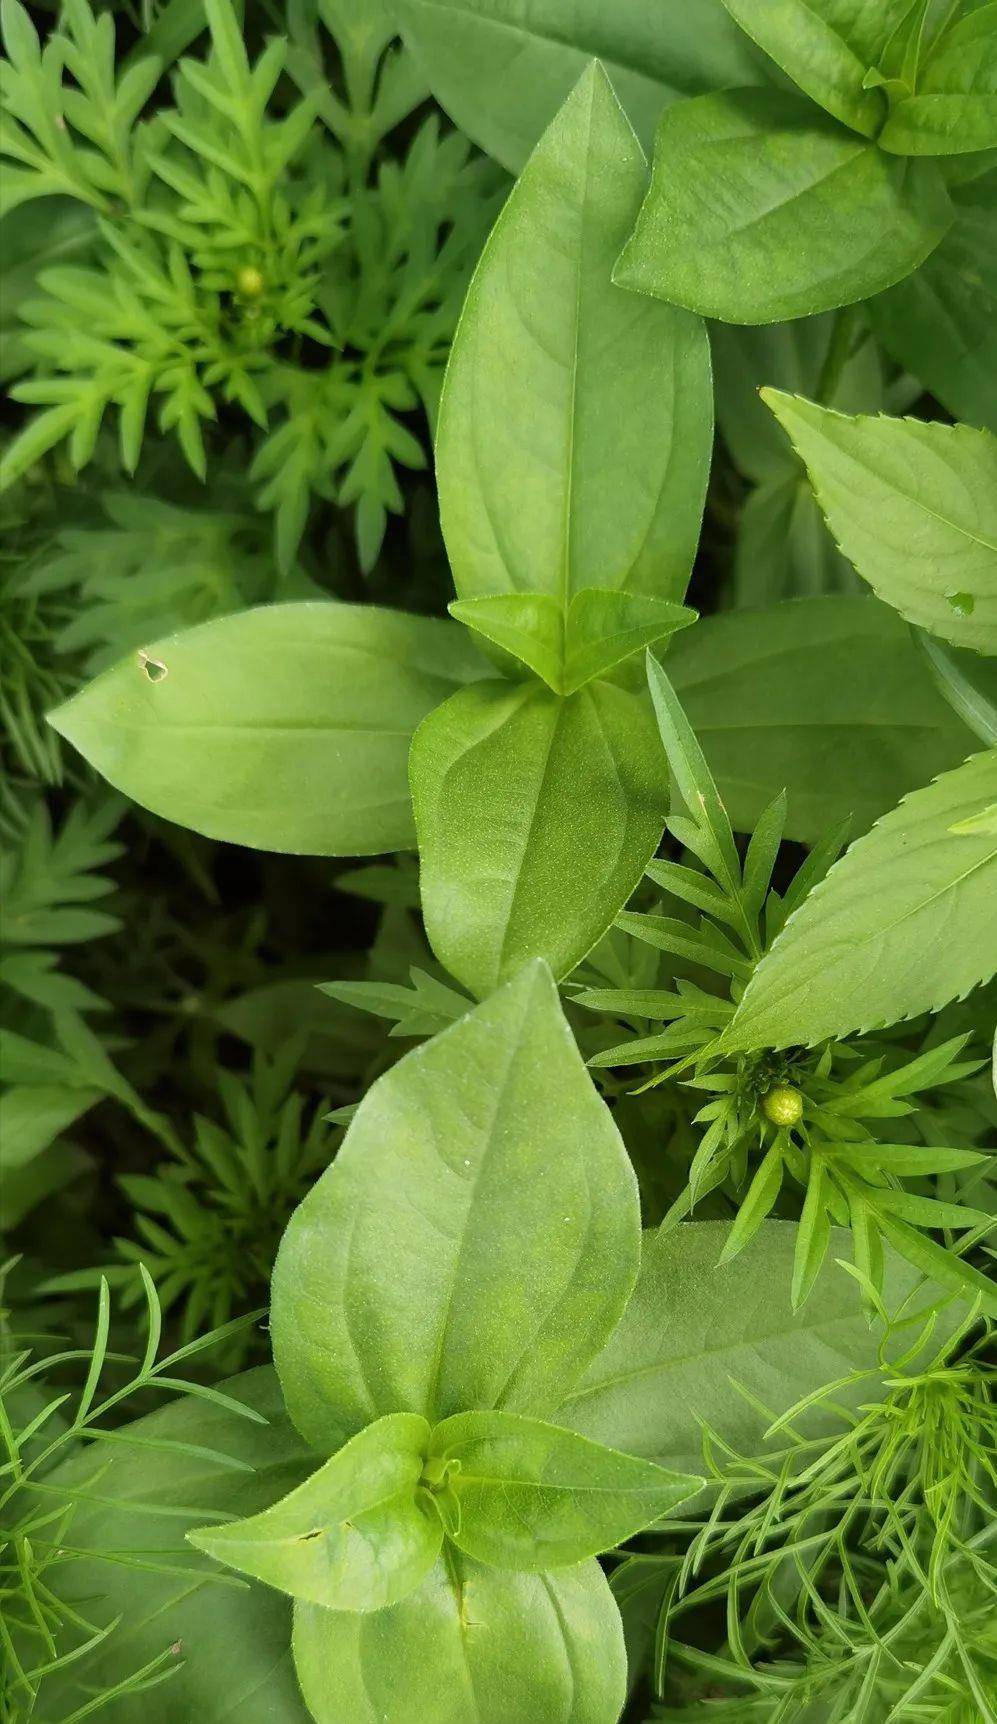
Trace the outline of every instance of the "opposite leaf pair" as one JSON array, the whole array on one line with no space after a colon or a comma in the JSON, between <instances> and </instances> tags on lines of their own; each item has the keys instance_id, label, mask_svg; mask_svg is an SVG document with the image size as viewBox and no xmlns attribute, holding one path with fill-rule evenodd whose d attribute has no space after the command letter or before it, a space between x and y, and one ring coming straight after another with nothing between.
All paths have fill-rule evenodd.
<instances>
[{"instance_id":1,"label":"opposite leaf pair","mask_svg":"<svg viewBox=\"0 0 997 1724\"><path fill-rule=\"evenodd\" d=\"M426 1689L426 1716L446 1724L465 1720L468 1681L489 1724L531 1716L583 1724L613 1724L623 1701L624 1662L620 1617L594 1556L656 1521L699 1488L700 1479L618 1451L574 1430L573 1390L616 1329L635 1285L640 1253L638 1190L623 1144L579 1057L545 965L533 964L479 1008L398 1063L365 1096L335 1163L299 1207L284 1237L273 1278L273 1348L288 1411L306 1441L333 1457L279 1503L248 1519L193 1534L197 1546L296 1598L294 1648L301 1689L319 1724L421 1720L412 1687L415 1648ZM510 1682L527 1685L517 1701L503 1697ZM447 1687L455 1659L462 1674Z\"/></svg>"},{"instance_id":2,"label":"opposite leaf pair","mask_svg":"<svg viewBox=\"0 0 997 1724\"><path fill-rule=\"evenodd\" d=\"M570 1431L516 1414L493 1411L455 1415L433 1428L420 1414L388 1414L362 1430L304 1483L271 1508L246 1520L188 1535L197 1546L231 1566L300 1599L335 1610L367 1612L395 1604L421 1584L449 1542L465 1555L496 1568L533 1572L573 1565L614 1546L663 1516L698 1489L702 1481L608 1449Z\"/></svg>"}]
</instances>

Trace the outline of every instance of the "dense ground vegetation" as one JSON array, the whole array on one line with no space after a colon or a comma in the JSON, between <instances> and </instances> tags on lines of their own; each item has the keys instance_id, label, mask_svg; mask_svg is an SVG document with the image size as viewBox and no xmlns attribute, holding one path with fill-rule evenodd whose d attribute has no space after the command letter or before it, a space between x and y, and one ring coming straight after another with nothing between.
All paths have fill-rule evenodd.
<instances>
[{"instance_id":1,"label":"dense ground vegetation","mask_svg":"<svg viewBox=\"0 0 997 1724\"><path fill-rule=\"evenodd\" d=\"M644 1724L692 1717L764 1724L994 1724L997 1719L997 1290L997 4L984 0L161 0L0 0L0 477L0 1061L0 1724Z\"/></svg>"}]
</instances>

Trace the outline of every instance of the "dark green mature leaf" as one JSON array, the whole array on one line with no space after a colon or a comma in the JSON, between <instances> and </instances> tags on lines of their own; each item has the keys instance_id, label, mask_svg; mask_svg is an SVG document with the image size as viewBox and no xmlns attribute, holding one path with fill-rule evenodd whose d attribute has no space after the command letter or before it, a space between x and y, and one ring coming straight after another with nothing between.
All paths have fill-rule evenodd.
<instances>
[{"instance_id":1,"label":"dark green mature leaf","mask_svg":"<svg viewBox=\"0 0 997 1724\"><path fill-rule=\"evenodd\" d=\"M942 243L918 271L866 304L873 328L890 353L919 378L954 417L997 430L997 170L951 188L957 218Z\"/></svg>"},{"instance_id":2,"label":"dark green mature leaf","mask_svg":"<svg viewBox=\"0 0 997 1724\"><path fill-rule=\"evenodd\" d=\"M860 832L925 779L960 763L973 748L973 737L936 690L905 623L871 597L826 597L788 601L765 610L708 616L673 642L664 663L708 760L734 825L749 832L779 789L788 791L787 836L811 844L830 827L851 816L853 834Z\"/></svg>"},{"instance_id":3,"label":"dark green mature leaf","mask_svg":"<svg viewBox=\"0 0 997 1724\"><path fill-rule=\"evenodd\" d=\"M876 61L892 33L910 9L911 0L835 0L723 0L731 16L787 72L796 84L833 116L856 131L874 139L880 129L887 111L882 91L864 86L865 71Z\"/></svg>"},{"instance_id":4,"label":"dark green mature leaf","mask_svg":"<svg viewBox=\"0 0 997 1724\"><path fill-rule=\"evenodd\" d=\"M407 781L408 752L413 730L457 686L480 676L482 664L464 634L448 622L329 602L263 607L211 622L150 646L99 677L53 714L51 722L111 783L152 811L215 838L271 850L326 855L370 854L410 846L414 837Z\"/></svg>"},{"instance_id":5,"label":"dark green mature leaf","mask_svg":"<svg viewBox=\"0 0 997 1724\"><path fill-rule=\"evenodd\" d=\"M932 161L900 162L816 111L806 99L789 92L743 90L698 98L666 112L659 127L651 188L613 278L622 285L729 322L763 323L812 314L867 297L909 274L932 252L951 224L954 212L939 171Z\"/></svg>"},{"instance_id":6,"label":"dark green mature leaf","mask_svg":"<svg viewBox=\"0 0 997 1724\"><path fill-rule=\"evenodd\" d=\"M820 505L839 545L876 592L911 621L955 644L997 656L997 439L986 430L906 419L843 415L800 397L763 389L763 396L806 464Z\"/></svg>"},{"instance_id":7,"label":"dark green mature leaf","mask_svg":"<svg viewBox=\"0 0 997 1724\"><path fill-rule=\"evenodd\" d=\"M584 1069L547 970L537 963L447 1031L405 1057L367 1091L334 1164L297 1210L284 1236L274 1273L272 1323L275 1357L292 1417L309 1438L329 1448L384 1413L406 1410L437 1420L464 1409L498 1407L544 1415L563 1397L617 1322L636 1275L640 1232L636 1183L616 1128Z\"/></svg>"},{"instance_id":8,"label":"dark green mature leaf","mask_svg":"<svg viewBox=\"0 0 997 1724\"><path fill-rule=\"evenodd\" d=\"M446 1420L433 1431L431 1452L443 1462L456 1464L448 1482L459 1509L459 1522L452 1539L465 1554L497 1567L537 1572L572 1564L614 1547L663 1516L698 1490L703 1481L596 1444L569 1431L520 1415L494 1411L461 1413Z\"/></svg>"},{"instance_id":9,"label":"dark green mature leaf","mask_svg":"<svg viewBox=\"0 0 997 1724\"><path fill-rule=\"evenodd\" d=\"M522 1724L616 1724L626 1694L626 1659L619 1613L602 1570L595 1560L542 1575L515 1573L480 1565L454 1551L414 1594L392 1608L364 1616L299 1605L295 1609L294 1650L301 1689L317 1724Z\"/></svg>"},{"instance_id":10,"label":"dark green mature leaf","mask_svg":"<svg viewBox=\"0 0 997 1724\"><path fill-rule=\"evenodd\" d=\"M368 1611L392 1605L415 1589L438 1561L443 1541L443 1523L417 1494L430 1435L429 1424L418 1415L397 1412L367 1426L289 1495L251 1518L189 1532L189 1541L212 1557L287 1594L330 1609Z\"/></svg>"},{"instance_id":11,"label":"dark green mature leaf","mask_svg":"<svg viewBox=\"0 0 997 1724\"><path fill-rule=\"evenodd\" d=\"M482 996L535 955L544 957L558 977L568 974L600 938L629 897L659 842L667 806L667 774L646 699L609 683L593 683L565 700L538 683L485 682L448 701L419 728L411 750L411 783L420 851L423 912L433 950L455 977Z\"/></svg>"},{"instance_id":12,"label":"dark green mature leaf","mask_svg":"<svg viewBox=\"0 0 997 1724\"><path fill-rule=\"evenodd\" d=\"M534 153L495 226L465 301L441 402L437 457L442 525L460 600L508 593L553 594L566 614L570 599L587 586L682 599L695 553L711 449L712 405L707 340L700 321L677 309L636 301L611 282L612 267L635 217L646 185L646 166L639 146L602 69L595 65L584 75Z\"/></svg>"},{"instance_id":13,"label":"dark green mature leaf","mask_svg":"<svg viewBox=\"0 0 997 1724\"><path fill-rule=\"evenodd\" d=\"M721 1222L685 1222L669 1232L645 1234L639 1282L621 1322L581 1383L556 1411L555 1419L593 1440L694 1472L701 1463L701 1427L704 1422L742 1453L758 1452L770 1417L851 1370L875 1367L880 1337L870 1326L855 1281L832 1260L824 1264L806 1305L794 1313L790 1296L798 1229L795 1223L766 1220L736 1259L718 1265L730 1226ZM888 1255L884 1304L892 1314L918 1285L917 1272L901 1259ZM833 1229L828 1259L851 1257L847 1231ZM855 1398L870 1400L872 1385L866 1381ZM914 1298L912 1310L920 1310L925 1301ZM901 1330L896 1346L906 1346Z\"/></svg>"},{"instance_id":14,"label":"dark green mature leaf","mask_svg":"<svg viewBox=\"0 0 997 1724\"><path fill-rule=\"evenodd\" d=\"M943 33L920 68L915 92L894 104L878 141L883 149L908 156L968 153L997 147L997 3L974 9Z\"/></svg>"},{"instance_id":15,"label":"dark green mature leaf","mask_svg":"<svg viewBox=\"0 0 997 1724\"><path fill-rule=\"evenodd\" d=\"M956 830L997 803L997 749L990 749L910 795L847 852L792 916L754 973L725 1039L732 1048L781 1047L893 1023L926 1011L936 1011L997 972L997 834L983 829Z\"/></svg>"},{"instance_id":16,"label":"dark green mature leaf","mask_svg":"<svg viewBox=\"0 0 997 1724\"><path fill-rule=\"evenodd\" d=\"M764 75L748 43L724 13L720 0L623 0L583 0L566 9L562 0L528 0L511 6L508 0L401 0L402 31L438 101L468 136L516 173L593 57L602 61L640 138L649 145L662 108L672 100L718 87L759 81Z\"/></svg>"},{"instance_id":17,"label":"dark green mature leaf","mask_svg":"<svg viewBox=\"0 0 997 1724\"><path fill-rule=\"evenodd\" d=\"M284 1414L275 1374L267 1368L226 1383L226 1391L266 1417L268 1424L256 1423L199 1399L184 1398L126 1428L134 1440L99 1449L94 1445L46 1477L46 1485L65 1493L63 1502L76 1504L63 1542L76 1554L47 1571L59 1594L101 1627L121 1616L120 1626L88 1655L45 1681L45 1705L60 1720L153 1659L166 1654L180 1666L164 1685L114 1703L121 1724L303 1724L309 1720L295 1680L290 1645L291 1615L287 1600L277 1593L219 1577L208 1562L184 1546L184 1531L203 1522L207 1513L249 1515L296 1485L315 1464Z\"/></svg>"}]
</instances>

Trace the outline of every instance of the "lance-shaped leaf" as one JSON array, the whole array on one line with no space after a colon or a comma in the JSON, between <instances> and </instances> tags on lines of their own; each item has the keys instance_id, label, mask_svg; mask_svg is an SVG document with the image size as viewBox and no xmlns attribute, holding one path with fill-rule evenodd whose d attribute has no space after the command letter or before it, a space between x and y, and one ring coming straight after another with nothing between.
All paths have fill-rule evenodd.
<instances>
[{"instance_id":1,"label":"lance-shaped leaf","mask_svg":"<svg viewBox=\"0 0 997 1724\"><path fill-rule=\"evenodd\" d=\"M452 1550L417 1591L394 1607L374 1614L337 1613L302 1604L295 1607L293 1647L300 1688L317 1724L484 1724L616 1724L626 1694L626 1661L621 1618L605 1577L595 1560L544 1574L515 1573L481 1565Z\"/></svg>"},{"instance_id":2,"label":"lance-shaped leaf","mask_svg":"<svg viewBox=\"0 0 997 1724\"><path fill-rule=\"evenodd\" d=\"M575 967L603 934L632 893L660 838L667 806L667 772L646 698L608 683L594 682L565 700L539 684L487 681L447 702L421 726L413 742L410 767L420 853L422 902L428 935L439 960L474 993L483 996L534 956L543 957L559 978Z\"/></svg>"},{"instance_id":3,"label":"lance-shaped leaf","mask_svg":"<svg viewBox=\"0 0 997 1724\"><path fill-rule=\"evenodd\" d=\"M191 1543L220 1561L294 1597L332 1609L375 1611L397 1602L421 1583L439 1557L443 1539L443 1524L419 1487L430 1437L429 1423L416 1414L396 1413L377 1420L355 1436L307 1480L274 1505L246 1519L188 1533Z\"/></svg>"},{"instance_id":4,"label":"lance-shaped leaf","mask_svg":"<svg viewBox=\"0 0 997 1724\"><path fill-rule=\"evenodd\" d=\"M51 722L109 782L155 813L213 838L275 851L325 855L371 854L411 846L414 838L406 769L411 735L426 714L483 668L465 632L448 622L326 601L261 607L195 627L133 654L90 684L51 715Z\"/></svg>"},{"instance_id":5,"label":"lance-shaped leaf","mask_svg":"<svg viewBox=\"0 0 997 1724\"><path fill-rule=\"evenodd\" d=\"M976 818L997 800L997 749L991 749L912 794L849 849L789 920L752 976L725 1040L734 1048L781 1047L872 1028L938 1009L997 973L997 835L979 828Z\"/></svg>"},{"instance_id":6,"label":"lance-shaped leaf","mask_svg":"<svg viewBox=\"0 0 997 1724\"><path fill-rule=\"evenodd\" d=\"M400 17L403 34L437 100L467 135L511 171L516 173L594 56L604 64L640 138L649 143L661 110L668 102L713 88L761 81L766 76L760 58L726 15L720 0L657 0L652 8L643 0L575 0L569 8L560 0L461 0L401 0Z\"/></svg>"},{"instance_id":7,"label":"lance-shaped leaf","mask_svg":"<svg viewBox=\"0 0 997 1724\"><path fill-rule=\"evenodd\" d=\"M467 1555L497 1567L536 1571L569 1565L612 1548L665 1515L700 1488L702 1480L605 1447L556 1426L514 1414L496 1411L460 1413L435 1427L430 1452L453 1469L448 1482L460 1514L452 1538Z\"/></svg>"},{"instance_id":8,"label":"lance-shaped leaf","mask_svg":"<svg viewBox=\"0 0 997 1724\"><path fill-rule=\"evenodd\" d=\"M906 276L930 254L952 223L953 208L936 164L900 162L818 112L806 99L791 92L743 90L697 98L667 111L659 127L651 187L614 275L622 285L729 322L764 323L808 315L866 298Z\"/></svg>"},{"instance_id":9,"label":"lance-shaped leaf","mask_svg":"<svg viewBox=\"0 0 997 1724\"><path fill-rule=\"evenodd\" d=\"M646 166L640 147L601 67L590 67L548 129L512 192L485 248L465 302L444 386L436 451L442 526L460 600L512 592L553 594L565 614L571 597L590 586L681 600L695 554L711 450L712 400L707 339L701 321L673 308L640 302L611 282L613 265L637 212L646 184Z\"/></svg>"},{"instance_id":10,"label":"lance-shaped leaf","mask_svg":"<svg viewBox=\"0 0 997 1724\"><path fill-rule=\"evenodd\" d=\"M997 438L986 430L903 419L840 414L798 396L763 389L763 396L803 458L830 528L845 554L879 595L911 621L955 644L997 656Z\"/></svg>"},{"instance_id":11,"label":"lance-shaped leaf","mask_svg":"<svg viewBox=\"0 0 997 1724\"><path fill-rule=\"evenodd\" d=\"M882 149L909 156L979 152L997 147L997 4L991 3L970 11L945 31L920 69L915 92L894 104L878 140Z\"/></svg>"},{"instance_id":12,"label":"lance-shaped leaf","mask_svg":"<svg viewBox=\"0 0 997 1724\"><path fill-rule=\"evenodd\" d=\"M795 83L833 116L856 131L873 139L886 117L886 102L882 90L864 87L865 75L911 7L911 0L835 0L723 0L728 11L741 27L788 73Z\"/></svg>"},{"instance_id":13,"label":"lance-shaped leaf","mask_svg":"<svg viewBox=\"0 0 997 1724\"><path fill-rule=\"evenodd\" d=\"M694 610L653 596L587 587L570 599L566 612L552 593L505 593L490 597L456 601L448 607L452 615L538 674L554 692L569 695L594 679L604 676L644 649L696 621Z\"/></svg>"},{"instance_id":14,"label":"lance-shaped leaf","mask_svg":"<svg viewBox=\"0 0 997 1724\"><path fill-rule=\"evenodd\" d=\"M367 1091L334 1164L299 1206L284 1236L274 1274L271 1324L275 1356L291 1417L310 1441L331 1446L388 1411L415 1411L435 1422L469 1406L546 1414L588 1364L623 1310L637 1271L639 1222L636 1182L618 1132L582 1063L547 970L537 963L447 1031L405 1057Z\"/></svg>"}]
</instances>

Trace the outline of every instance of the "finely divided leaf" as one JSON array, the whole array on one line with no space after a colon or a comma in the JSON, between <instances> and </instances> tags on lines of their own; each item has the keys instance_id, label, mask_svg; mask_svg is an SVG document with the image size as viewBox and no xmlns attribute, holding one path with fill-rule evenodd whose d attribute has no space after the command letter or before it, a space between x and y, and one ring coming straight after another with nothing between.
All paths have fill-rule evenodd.
<instances>
[{"instance_id":1,"label":"finely divided leaf","mask_svg":"<svg viewBox=\"0 0 997 1724\"><path fill-rule=\"evenodd\" d=\"M991 832L954 830L997 800L997 749L980 754L910 796L850 848L790 919L754 973L724 1041L732 1048L784 1047L877 1027L940 1008L997 972L997 837Z\"/></svg>"},{"instance_id":2,"label":"finely divided leaf","mask_svg":"<svg viewBox=\"0 0 997 1724\"><path fill-rule=\"evenodd\" d=\"M797 396L768 389L761 392L807 466L818 499L837 542L877 593L913 622L959 646L997 656L997 438L986 430L906 419L843 415Z\"/></svg>"},{"instance_id":3,"label":"finely divided leaf","mask_svg":"<svg viewBox=\"0 0 997 1724\"><path fill-rule=\"evenodd\" d=\"M224 1564L297 1598L332 1609L377 1611L398 1601L420 1584L435 1564L443 1544L442 1522L418 1491L431 1427L418 1415L399 1413L386 1416L366 1427L288 1496L249 1518L188 1533L189 1541Z\"/></svg>"}]
</instances>

